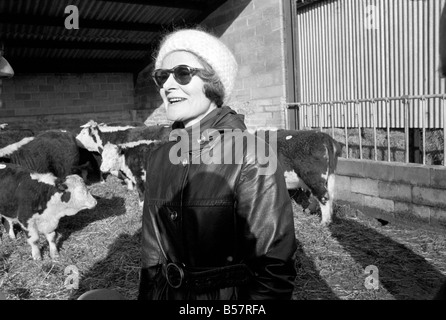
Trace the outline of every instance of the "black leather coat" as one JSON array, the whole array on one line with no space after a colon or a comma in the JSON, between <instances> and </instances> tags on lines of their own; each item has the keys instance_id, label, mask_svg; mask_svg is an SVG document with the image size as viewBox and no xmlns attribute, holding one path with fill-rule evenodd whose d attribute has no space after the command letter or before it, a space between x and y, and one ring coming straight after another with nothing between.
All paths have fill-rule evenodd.
<instances>
[{"instance_id":1,"label":"black leather coat","mask_svg":"<svg viewBox=\"0 0 446 320\"><path fill-rule=\"evenodd\" d=\"M222 150L235 143L225 139L202 139L201 143L191 147L192 152L177 153L183 161L173 165L168 154L178 141L171 141L153 152L148 161L143 214L142 243L142 266L139 299L290 299L294 286L295 271L293 259L296 247L292 208L285 183L282 169L278 163L274 174L266 175L259 174L261 166L252 148L242 147L242 161L236 160L233 151L232 164L211 164L197 163L197 156L210 155L208 150ZM217 288L198 293L187 286L175 288L166 283L165 266L167 262L174 262L186 267L209 269L241 263L247 265L252 274L248 283L227 288ZM246 129L241 117L227 106L210 112L200 123L201 132L209 128L217 129L222 135L225 129ZM189 127L187 134L192 138Z\"/></svg>"}]
</instances>

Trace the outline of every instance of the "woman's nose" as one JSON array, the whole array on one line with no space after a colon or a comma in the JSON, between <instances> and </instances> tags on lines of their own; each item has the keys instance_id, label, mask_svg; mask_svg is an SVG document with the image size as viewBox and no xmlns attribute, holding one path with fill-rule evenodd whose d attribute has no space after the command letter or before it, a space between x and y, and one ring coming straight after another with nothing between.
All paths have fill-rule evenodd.
<instances>
[{"instance_id":1,"label":"woman's nose","mask_svg":"<svg viewBox=\"0 0 446 320\"><path fill-rule=\"evenodd\" d=\"M167 90L171 88L176 87L178 84L174 78L173 75L173 73L171 73L164 84L163 83L163 87L166 91Z\"/></svg>"}]
</instances>

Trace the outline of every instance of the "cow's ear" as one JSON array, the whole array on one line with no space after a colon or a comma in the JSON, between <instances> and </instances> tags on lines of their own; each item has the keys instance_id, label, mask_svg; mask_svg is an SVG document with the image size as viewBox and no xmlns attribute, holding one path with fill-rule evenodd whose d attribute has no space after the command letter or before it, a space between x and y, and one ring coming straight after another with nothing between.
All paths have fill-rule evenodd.
<instances>
[{"instance_id":1,"label":"cow's ear","mask_svg":"<svg viewBox=\"0 0 446 320\"><path fill-rule=\"evenodd\" d=\"M71 192L67 191L65 193L64 191L61 197L61 201L67 203L70 201L71 197Z\"/></svg>"}]
</instances>

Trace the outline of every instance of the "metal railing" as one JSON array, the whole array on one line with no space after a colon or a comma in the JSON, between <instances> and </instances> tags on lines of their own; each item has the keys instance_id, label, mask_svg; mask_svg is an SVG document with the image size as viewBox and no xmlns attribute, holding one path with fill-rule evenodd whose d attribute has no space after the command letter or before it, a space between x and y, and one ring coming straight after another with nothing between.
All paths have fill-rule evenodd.
<instances>
[{"instance_id":1,"label":"metal railing","mask_svg":"<svg viewBox=\"0 0 446 320\"><path fill-rule=\"evenodd\" d=\"M446 149L444 146L446 139L446 94L437 94L433 95L425 95L409 96L389 97L372 99L338 100L319 102L305 102L285 103L285 111L292 109L298 109L295 115L300 129L305 128L318 128L322 130L325 128L331 128L333 138L335 129L343 129L345 137L346 159L349 155L348 128L358 129L360 159L363 159L363 147L361 133L361 129L367 127L373 129L373 134L374 160L378 162L377 141L378 116L377 103L382 103L384 107L380 114L380 128L384 128L382 125L383 119L386 123L388 161L391 161L390 129L395 128L404 128L405 144L405 162L409 164L409 128L418 128L422 130L422 163L426 165L426 130L430 125L433 114L435 115L434 108L427 108L427 101L434 99L439 99L440 107L440 112L436 112L441 118L439 122L441 130L443 130L443 165L446 166ZM404 121L399 120L400 125L396 126L391 126L391 121L396 115L392 115L391 102L399 102L403 105L402 110ZM413 107L415 100L421 105L421 110L417 117L421 118L414 122L413 119L415 113ZM288 112L285 113L287 127L289 123ZM364 116L364 110L370 112ZM341 112L339 112L339 106L341 106ZM338 106L337 111L333 109ZM365 107L360 105L365 103Z\"/></svg>"}]
</instances>

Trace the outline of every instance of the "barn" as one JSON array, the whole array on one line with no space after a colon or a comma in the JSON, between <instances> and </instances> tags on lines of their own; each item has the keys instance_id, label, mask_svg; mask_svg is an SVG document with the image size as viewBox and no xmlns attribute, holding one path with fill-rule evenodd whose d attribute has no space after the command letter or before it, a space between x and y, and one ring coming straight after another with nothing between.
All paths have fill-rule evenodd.
<instances>
[{"instance_id":1,"label":"barn","mask_svg":"<svg viewBox=\"0 0 446 320\"><path fill-rule=\"evenodd\" d=\"M30 130L35 134L48 129L61 129L78 133L82 125L93 119L97 122L141 121L148 125L166 124L162 101L151 77L153 54L162 35L176 28L199 25L217 35L234 53L239 65L237 80L229 105L244 116L249 129L274 128L297 130L315 129L328 133L344 147L336 169L335 201L338 207L344 207L386 224L400 223L408 228L439 234L442 242L446 233L446 129L446 84L441 71L440 51L442 46L441 15L446 1L335 0L70 0L2 0L0 4L0 124L6 124L9 130ZM139 211L138 206L116 195L106 201L107 207L118 203L121 211L127 206ZM125 246L138 241L133 230L132 236L121 236L114 242ZM77 295L66 291L62 297L75 298L88 289L102 286L89 281ZM430 269L436 280L445 279L446 269ZM426 299L437 286L431 285L431 291L412 297ZM445 248L438 245L438 256L446 258ZM328 298L336 296L329 287L322 297ZM27 298L9 291L9 297ZM55 280L65 277L48 272ZM368 236L381 239L370 230ZM314 262L305 259L304 263L314 266ZM110 254L101 261L111 261ZM393 291L395 298L404 298ZM98 222L93 218L85 218L91 222ZM91 187L98 191L101 185ZM100 268L96 265L88 270Z\"/></svg>"}]
</instances>

